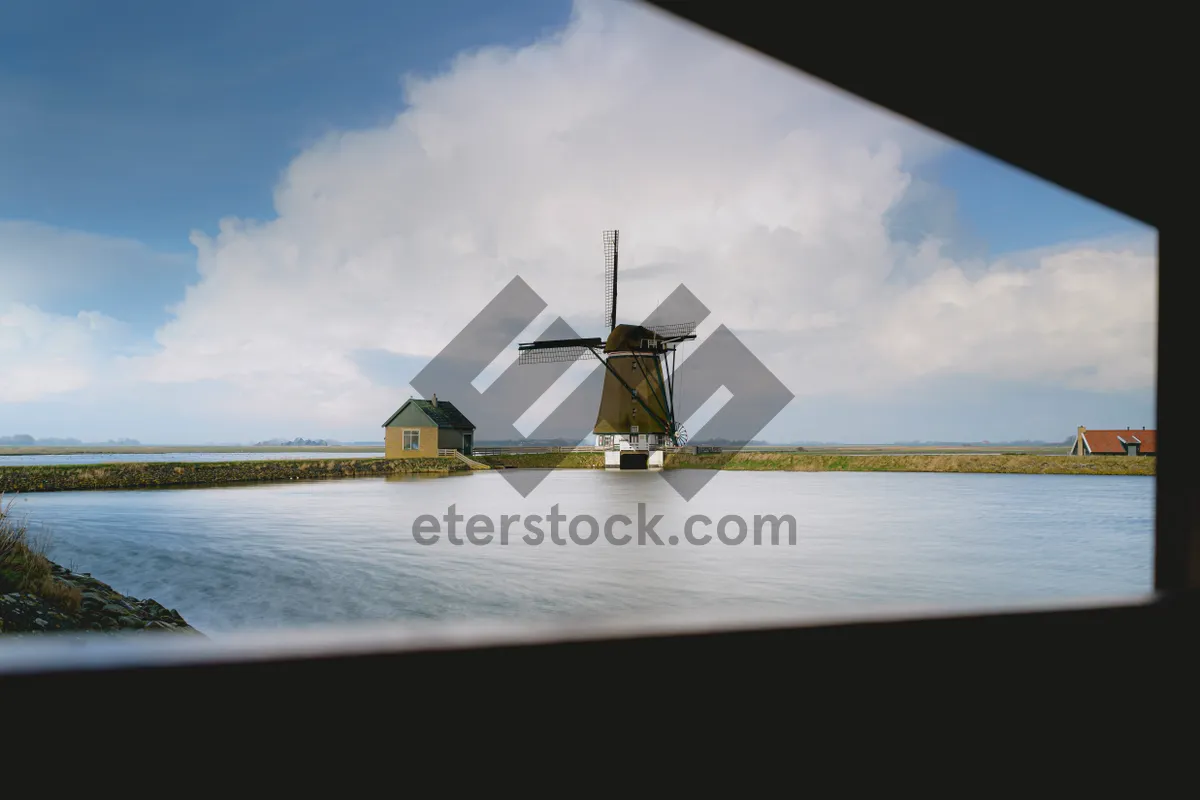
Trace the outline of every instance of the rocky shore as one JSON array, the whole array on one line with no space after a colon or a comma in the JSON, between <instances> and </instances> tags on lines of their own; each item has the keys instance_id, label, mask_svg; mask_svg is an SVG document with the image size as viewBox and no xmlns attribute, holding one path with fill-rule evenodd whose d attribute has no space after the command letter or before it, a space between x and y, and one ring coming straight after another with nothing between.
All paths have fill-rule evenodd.
<instances>
[{"instance_id":1,"label":"rocky shore","mask_svg":"<svg viewBox=\"0 0 1200 800\"><path fill-rule=\"evenodd\" d=\"M52 600L29 592L14 591L12 586L0 585L0 643L10 635L72 631L108 632L113 633L135 631L184 633L202 635L188 624L176 610L166 608L152 599L141 600L124 595L86 573L74 573L56 564L51 564L53 578L67 587L78 589L81 598L76 609L72 610L73 603Z\"/></svg>"}]
</instances>

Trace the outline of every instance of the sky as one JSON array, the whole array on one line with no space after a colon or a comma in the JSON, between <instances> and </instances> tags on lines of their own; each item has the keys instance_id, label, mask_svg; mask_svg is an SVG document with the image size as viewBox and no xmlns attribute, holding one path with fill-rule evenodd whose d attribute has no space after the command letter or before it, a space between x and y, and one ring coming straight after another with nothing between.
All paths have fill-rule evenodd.
<instances>
[{"instance_id":1,"label":"sky","mask_svg":"<svg viewBox=\"0 0 1200 800\"><path fill-rule=\"evenodd\" d=\"M407 382L515 275L525 280L549 305L521 341L561 316L581 335L603 335L603 229L621 229L621 318L637 322L682 282L713 310L699 338L724 323L796 396L760 436L773 441L1063 440L1082 424L1093 428L1154 426L1156 231L654 9L619 0L406 3L258 0L163 3L18 0L0 7L0 434L173 443L250 442L274 437L380 441L383 421L414 392Z\"/></svg>"}]
</instances>

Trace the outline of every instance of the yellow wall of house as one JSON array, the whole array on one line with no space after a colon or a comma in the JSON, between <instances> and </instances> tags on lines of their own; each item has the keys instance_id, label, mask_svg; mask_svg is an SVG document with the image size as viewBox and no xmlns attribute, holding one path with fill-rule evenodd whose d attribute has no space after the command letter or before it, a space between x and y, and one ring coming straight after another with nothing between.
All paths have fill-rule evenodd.
<instances>
[{"instance_id":1,"label":"yellow wall of house","mask_svg":"<svg viewBox=\"0 0 1200 800\"><path fill-rule=\"evenodd\" d=\"M438 449L438 428L434 426L424 427L397 427L385 427L385 458L391 459L427 457L436 457ZM420 432L420 450L403 450L403 434L404 430L416 430Z\"/></svg>"}]
</instances>

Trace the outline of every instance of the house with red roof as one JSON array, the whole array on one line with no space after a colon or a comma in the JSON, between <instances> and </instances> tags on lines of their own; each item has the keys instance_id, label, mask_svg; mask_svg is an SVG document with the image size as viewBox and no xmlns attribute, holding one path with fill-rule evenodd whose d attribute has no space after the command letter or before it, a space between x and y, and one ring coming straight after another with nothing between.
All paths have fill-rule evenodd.
<instances>
[{"instance_id":1,"label":"house with red roof","mask_svg":"<svg viewBox=\"0 0 1200 800\"><path fill-rule=\"evenodd\" d=\"M1138 429L1090 429L1080 426L1077 430L1077 436L1070 455L1141 455L1152 456L1156 455L1156 431L1144 428Z\"/></svg>"}]
</instances>

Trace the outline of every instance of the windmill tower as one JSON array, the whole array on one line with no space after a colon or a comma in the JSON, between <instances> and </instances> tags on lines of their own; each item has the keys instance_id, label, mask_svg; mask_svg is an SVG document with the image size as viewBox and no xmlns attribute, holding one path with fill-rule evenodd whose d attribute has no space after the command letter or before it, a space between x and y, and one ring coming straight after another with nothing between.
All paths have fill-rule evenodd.
<instances>
[{"instance_id":1,"label":"windmill tower","mask_svg":"<svg viewBox=\"0 0 1200 800\"><path fill-rule=\"evenodd\" d=\"M605 274L605 324L608 329L607 337L538 341L520 344L518 363L527 364L598 359L606 370L594 432L597 445L606 448L606 466L641 468L661 464L663 445L682 445L687 435L675 417L674 380L676 347L681 342L695 339L696 322L646 326L617 323L618 271L618 230L604 232Z\"/></svg>"}]
</instances>

